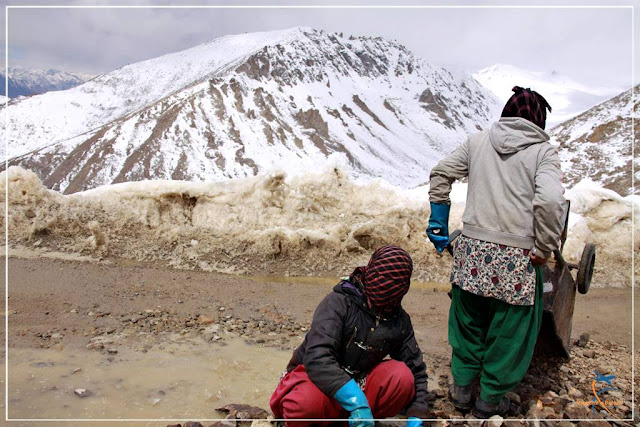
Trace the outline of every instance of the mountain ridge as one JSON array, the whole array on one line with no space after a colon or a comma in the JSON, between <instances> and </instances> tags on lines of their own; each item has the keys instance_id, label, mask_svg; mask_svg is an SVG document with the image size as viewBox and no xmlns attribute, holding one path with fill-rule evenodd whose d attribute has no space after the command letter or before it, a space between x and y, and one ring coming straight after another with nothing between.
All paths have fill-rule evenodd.
<instances>
[{"instance_id":1,"label":"mountain ridge","mask_svg":"<svg viewBox=\"0 0 640 427\"><path fill-rule=\"evenodd\" d=\"M429 169L473 131L477 131L494 119L499 107L496 99L471 78L456 80L451 74L416 57L400 44L377 37L343 37L306 28L285 29L283 41L262 46L238 62L230 61L217 67L227 72L208 72L204 78L172 91L155 102L121 116L89 133L39 148L9 162L37 170L48 187L68 192L79 191L114 182L148 179L216 180L249 176L283 165L291 172L303 172L316 167L330 156L342 159L356 175L380 176L397 185L412 186L425 183ZM246 45L243 36L226 36L226 42L240 37L239 45ZM103 75L100 80L109 81L109 75Z\"/></svg>"}]
</instances>

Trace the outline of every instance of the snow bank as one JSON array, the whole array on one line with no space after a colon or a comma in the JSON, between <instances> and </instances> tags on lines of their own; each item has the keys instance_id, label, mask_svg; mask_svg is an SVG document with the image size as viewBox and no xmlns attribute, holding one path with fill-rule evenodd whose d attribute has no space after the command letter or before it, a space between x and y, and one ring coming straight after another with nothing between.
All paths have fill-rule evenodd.
<instances>
[{"instance_id":1,"label":"snow bank","mask_svg":"<svg viewBox=\"0 0 640 427\"><path fill-rule=\"evenodd\" d=\"M197 183L174 181L155 181L123 183L65 196L45 188L34 173L12 166L0 175L0 198L4 200L6 177L9 184L9 239L12 246L31 246L77 254L165 262L174 267L259 275L344 275L367 260L373 249L384 244L397 244L407 249L414 257L417 280L447 282L451 262L451 257L437 255L431 245L425 242L425 228L429 217L428 187L402 191L378 180L357 186L340 168L331 168L320 174L289 177L280 171L252 178L215 183ZM631 210L638 203L587 185L568 193L578 219L573 225L565 252L569 259L578 260L584 242L594 242L599 247L595 284L624 286L630 284ZM465 196L466 186L456 185L450 221L451 230L460 228Z\"/></svg>"}]
</instances>

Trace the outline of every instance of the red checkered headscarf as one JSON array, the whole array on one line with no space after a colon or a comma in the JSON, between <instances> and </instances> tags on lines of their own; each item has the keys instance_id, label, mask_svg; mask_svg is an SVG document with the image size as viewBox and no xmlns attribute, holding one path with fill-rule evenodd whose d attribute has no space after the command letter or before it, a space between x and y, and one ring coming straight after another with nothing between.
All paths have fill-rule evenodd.
<instances>
[{"instance_id":1,"label":"red checkered headscarf","mask_svg":"<svg viewBox=\"0 0 640 427\"><path fill-rule=\"evenodd\" d=\"M413 265L410 255L403 249L397 246L388 245L378 248L372 255L366 267L357 267L351 275L351 281L361 284L368 301L375 310L382 313L388 313L401 304L402 299L409 289Z\"/></svg>"},{"instance_id":2,"label":"red checkered headscarf","mask_svg":"<svg viewBox=\"0 0 640 427\"><path fill-rule=\"evenodd\" d=\"M501 114L502 117L521 117L535 124L542 129L545 129L546 115L546 110L552 111L551 107L543 96L538 93L527 88L525 89L518 86L514 86L511 91L515 92L507 102Z\"/></svg>"}]
</instances>

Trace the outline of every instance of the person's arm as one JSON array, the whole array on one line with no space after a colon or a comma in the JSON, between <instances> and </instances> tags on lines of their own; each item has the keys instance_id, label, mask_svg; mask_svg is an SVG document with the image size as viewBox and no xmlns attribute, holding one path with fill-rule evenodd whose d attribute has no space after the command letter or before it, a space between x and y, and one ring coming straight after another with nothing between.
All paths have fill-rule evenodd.
<instances>
[{"instance_id":1,"label":"person's arm","mask_svg":"<svg viewBox=\"0 0 640 427\"><path fill-rule=\"evenodd\" d=\"M341 344L344 318L347 314L348 306L348 299L343 295L333 292L323 299L316 309L311 326L306 338L307 344L303 362L306 372L313 383L324 393L329 396L334 396L337 391L352 378L341 368L337 360L337 354Z\"/></svg>"},{"instance_id":2,"label":"person's arm","mask_svg":"<svg viewBox=\"0 0 640 427\"><path fill-rule=\"evenodd\" d=\"M449 195L451 190L452 183L457 179L467 176L469 171L469 148L467 140L447 157L439 162L431 171L430 176L430 189L429 189L431 213L427 230L427 235L429 239L434 245L438 252L443 252L449 241L448 226L449 212L451 203Z\"/></svg>"},{"instance_id":3,"label":"person's arm","mask_svg":"<svg viewBox=\"0 0 640 427\"><path fill-rule=\"evenodd\" d=\"M430 186L429 190L430 202L450 205L451 202L449 196L453 182L467 176L469 172L469 141L467 140L450 154L439 162L430 172Z\"/></svg>"},{"instance_id":4,"label":"person's arm","mask_svg":"<svg viewBox=\"0 0 640 427\"><path fill-rule=\"evenodd\" d=\"M535 252L533 255L545 259L549 258L552 252L559 247L559 242L563 226L562 220L565 202L564 189L561 183L561 176L560 162L555 148L550 147L544 152L535 174L535 193L533 201Z\"/></svg>"},{"instance_id":5,"label":"person's arm","mask_svg":"<svg viewBox=\"0 0 640 427\"><path fill-rule=\"evenodd\" d=\"M344 319L348 311L348 301L345 296L335 293L331 293L321 302L315 311L310 331L307 336L307 345L304 360L305 370L312 382L326 395L335 398L342 407L350 413L349 421L350 427L374 427L373 415L364 392L360 389L355 381L342 368L337 360L337 353L341 343Z\"/></svg>"},{"instance_id":6,"label":"person's arm","mask_svg":"<svg viewBox=\"0 0 640 427\"><path fill-rule=\"evenodd\" d=\"M390 355L393 359L404 362L411 371L414 377L415 394L414 398L407 408L406 416L410 418L428 418L427 382L428 378L422 352L417 343L409 315L404 313L406 326L403 329L403 342L401 347Z\"/></svg>"}]
</instances>

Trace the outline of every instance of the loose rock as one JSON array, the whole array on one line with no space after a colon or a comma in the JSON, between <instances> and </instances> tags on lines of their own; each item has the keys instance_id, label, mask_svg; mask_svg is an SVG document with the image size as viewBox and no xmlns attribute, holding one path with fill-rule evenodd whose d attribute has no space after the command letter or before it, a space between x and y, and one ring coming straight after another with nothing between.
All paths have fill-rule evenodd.
<instances>
[{"instance_id":1,"label":"loose rock","mask_svg":"<svg viewBox=\"0 0 640 427\"><path fill-rule=\"evenodd\" d=\"M74 394L82 398L85 398L90 396L94 394L89 390L80 388L74 390Z\"/></svg>"}]
</instances>

